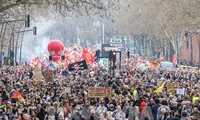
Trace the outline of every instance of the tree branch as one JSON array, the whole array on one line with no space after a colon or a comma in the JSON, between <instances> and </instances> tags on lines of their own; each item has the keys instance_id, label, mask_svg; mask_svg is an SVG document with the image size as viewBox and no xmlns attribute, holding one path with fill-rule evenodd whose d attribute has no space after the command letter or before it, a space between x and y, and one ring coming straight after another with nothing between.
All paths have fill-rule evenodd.
<instances>
[{"instance_id":1,"label":"tree branch","mask_svg":"<svg viewBox=\"0 0 200 120\"><path fill-rule=\"evenodd\" d=\"M85 3L94 7L98 9L106 9L101 6L99 6L95 4L94 4L91 2L86 1L82 0L79 0L80 2Z\"/></svg>"},{"instance_id":2,"label":"tree branch","mask_svg":"<svg viewBox=\"0 0 200 120\"><path fill-rule=\"evenodd\" d=\"M26 2L17 2L19 3L15 3L7 5L0 7L0 13L11 8L21 4L24 4Z\"/></svg>"},{"instance_id":3,"label":"tree branch","mask_svg":"<svg viewBox=\"0 0 200 120\"><path fill-rule=\"evenodd\" d=\"M37 1L33 2L19 1L20 2L13 3L0 7L0 13L5 11L16 6L25 4L30 5L41 5L43 4Z\"/></svg>"}]
</instances>

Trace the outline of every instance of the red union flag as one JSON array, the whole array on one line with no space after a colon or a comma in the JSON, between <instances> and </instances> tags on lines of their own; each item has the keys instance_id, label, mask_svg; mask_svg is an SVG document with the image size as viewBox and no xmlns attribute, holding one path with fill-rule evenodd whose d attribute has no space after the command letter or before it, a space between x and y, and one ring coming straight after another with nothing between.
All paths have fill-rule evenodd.
<instances>
[{"instance_id":1,"label":"red union flag","mask_svg":"<svg viewBox=\"0 0 200 120\"><path fill-rule=\"evenodd\" d=\"M94 56L85 49L83 49L83 53L81 58L85 59L87 63L92 64L94 61Z\"/></svg>"},{"instance_id":2,"label":"red union flag","mask_svg":"<svg viewBox=\"0 0 200 120\"><path fill-rule=\"evenodd\" d=\"M177 63L177 57L175 55L172 59L172 62L175 66Z\"/></svg>"},{"instance_id":3,"label":"red union flag","mask_svg":"<svg viewBox=\"0 0 200 120\"><path fill-rule=\"evenodd\" d=\"M42 65L42 62L41 62L39 57L34 58L31 62L32 64L37 65Z\"/></svg>"},{"instance_id":4,"label":"red union flag","mask_svg":"<svg viewBox=\"0 0 200 120\"><path fill-rule=\"evenodd\" d=\"M160 61L163 62L164 62L164 58L163 54L160 58Z\"/></svg>"},{"instance_id":5,"label":"red union flag","mask_svg":"<svg viewBox=\"0 0 200 120\"><path fill-rule=\"evenodd\" d=\"M140 56L138 56L137 61L140 62L142 61L142 57Z\"/></svg>"},{"instance_id":6,"label":"red union flag","mask_svg":"<svg viewBox=\"0 0 200 120\"><path fill-rule=\"evenodd\" d=\"M17 92L14 93L11 98L16 99L24 99L21 94L17 91Z\"/></svg>"}]
</instances>

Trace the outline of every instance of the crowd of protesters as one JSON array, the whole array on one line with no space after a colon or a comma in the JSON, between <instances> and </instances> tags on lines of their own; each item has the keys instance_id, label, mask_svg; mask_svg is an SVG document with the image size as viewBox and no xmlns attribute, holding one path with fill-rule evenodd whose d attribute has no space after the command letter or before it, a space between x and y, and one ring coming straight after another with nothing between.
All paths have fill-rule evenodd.
<instances>
[{"instance_id":1,"label":"crowd of protesters","mask_svg":"<svg viewBox=\"0 0 200 120\"><path fill-rule=\"evenodd\" d=\"M34 72L34 68L28 65L24 66L18 66L6 67L0 68L0 119L5 120L200 120L200 92L199 94L200 86L200 75L198 71L193 69L174 68L170 69L160 68L150 68L130 67L130 69L123 67L115 71L115 77L110 76L109 69L100 67L96 68L91 68L84 70L78 70L71 72L66 69L54 69L54 82L45 82L44 78L37 82L35 81ZM100 98L88 98L88 87L109 87L112 91L111 96ZM170 93L168 90L168 85L174 85L177 84L181 88L186 88L183 95L176 94L176 90ZM15 99L11 97L17 91L22 94L22 98ZM164 82L166 82L161 92L155 92ZM65 93L64 90L67 87L71 87L71 93Z\"/></svg>"}]
</instances>

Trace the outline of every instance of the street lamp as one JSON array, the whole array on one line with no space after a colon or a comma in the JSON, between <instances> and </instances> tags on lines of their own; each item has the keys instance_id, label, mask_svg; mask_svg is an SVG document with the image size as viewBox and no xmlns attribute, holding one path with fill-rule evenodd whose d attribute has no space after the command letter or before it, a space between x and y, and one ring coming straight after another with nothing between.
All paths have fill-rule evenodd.
<instances>
[{"instance_id":1,"label":"street lamp","mask_svg":"<svg viewBox=\"0 0 200 120\"><path fill-rule=\"evenodd\" d=\"M116 57L116 52L114 50L112 55L113 57L113 77L115 77L115 69Z\"/></svg>"},{"instance_id":2,"label":"street lamp","mask_svg":"<svg viewBox=\"0 0 200 120\"><path fill-rule=\"evenodd\" d=\"M104 31L105 27L103 22L102 24L102 44L106 43L105 42L104 35L104 33L105 29Z\"/></svg>"},{"instance_id":3,"label":"street lamp","mask_svg":"<svg viewBox=\"0 0 200 120\"><path fill-rule=\"evenodd\" d=\"M112 71L112 65L111 65L113 57L112 50L110 50L109 53L109 59L110 71L110 76L113 74L111 73Z\"/></svg>"}]
</instances>

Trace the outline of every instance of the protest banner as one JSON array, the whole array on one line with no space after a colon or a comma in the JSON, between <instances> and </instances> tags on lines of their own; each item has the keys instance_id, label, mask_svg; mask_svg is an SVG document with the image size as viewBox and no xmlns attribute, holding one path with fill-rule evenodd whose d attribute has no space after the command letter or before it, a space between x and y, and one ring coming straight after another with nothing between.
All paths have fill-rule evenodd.
<instances>
[{"instance_id":1,"label":"protest banner","mask_svg":"<svg viewBox=\"0 0 200 120\"><path fill-rule=\"evenodd\" d=\"M36 81L40 81L43 77L42 73L40 69L35 69L34 72L34 76Z\"/></svg>"},{"instance_id":2,"label":"protest banner","mask_svg":"<svg viewBox=\"0 0 200 120\"><path fill-rule=\"evenodd\" d=\"M46 83L50 82L51 83L55 82L54 81L54 75L52 74L54 74L52 70L45 70L44 73L44 78Z\"/></svg>"},{"instance_id":3,"label":"protest banner","mask_svg":"<svg viewBox=\"0 0 200 120\"><path fill-rule=\"evenodd\" d=\"M88 90L88 97L91 98L97 98L110 97L111 95L111 88L99 87L97 88L93 87L89 87Z\"/></svg>"}]
</instances>

